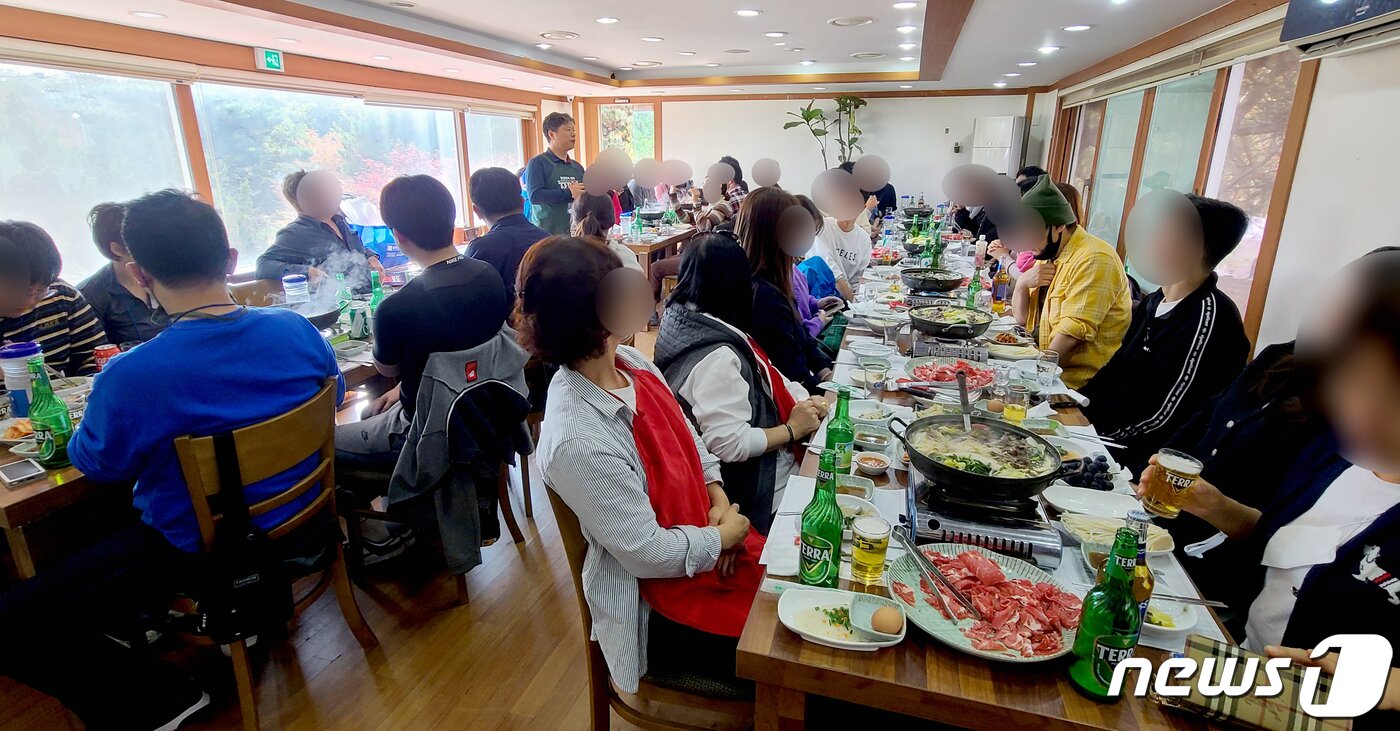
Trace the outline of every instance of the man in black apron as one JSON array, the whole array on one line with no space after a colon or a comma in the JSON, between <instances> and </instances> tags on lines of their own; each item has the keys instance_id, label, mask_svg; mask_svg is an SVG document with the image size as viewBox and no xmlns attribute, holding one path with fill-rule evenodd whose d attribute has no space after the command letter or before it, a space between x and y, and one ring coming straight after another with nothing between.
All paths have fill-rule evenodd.
<instances>
[{"instance_id":1,"label":"man in black apron","mask_svg":"<svg viewBox=\"0 0 1400 731\"><path fill-rule=\"evenodd\" d=\"M575 145L577 134L574 118L566 114L555 112L545 116L543 127L548 149L530 160L526 170L528 196L531 204L531 217L534 224L554 235L568 235L570 226L570 205L583 191L582 181L585 170L582 164L568 157Z\"/></svg>"}]
</instances>

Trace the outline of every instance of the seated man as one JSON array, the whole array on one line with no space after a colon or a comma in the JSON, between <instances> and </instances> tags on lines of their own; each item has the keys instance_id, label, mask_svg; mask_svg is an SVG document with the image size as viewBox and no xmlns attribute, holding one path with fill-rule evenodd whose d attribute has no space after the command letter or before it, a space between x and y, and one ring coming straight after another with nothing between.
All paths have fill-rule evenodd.
<instances>
[{"instance_id":1,"label":"seated man","mask_svg":"<svg viewBox=\"0 0 1400 731\"><path fill-rule=\"evenodd\" d=\"M121 230L125 214L125 205L118 203L100 203L91 210L88 217L95 245L110 263L81 283L78 288L100 318L109 342L115 344L149 341L169 324L166 314L159 306L151 306L148 294L136 281L128 263L133 260L122 239Z\"/></svg>"},{"instance_id":2,"label":"seated man","mask_svg":"<svg viewBox=\"0 0 1400 731\"><path fill-rule=\"evenodd\" d=\"M1163 285L1134 308L1131 325L1120 349L1080 391L1091 401L1084 412L1102 436L1125 445L1113 455L1129 467L1141 465L1199 408L1229 385L1243 369L1251 346L1235 303L1217 287L1215 268L1238 245L1249 224L1245 212L1230 203L1163 190L1143 198L1139 206L1159 204L1174 206L1176 215L1164 216L1151 239L1139 250L1145 259L1139 268Z\"/></svg>"},{"instance_id":3,"label":"seated man","mask_svg":"<svg viewBox=\"0 0 1400 731\"><path fill-rule=\"evenodd\" d=\"M349 227L346 217L340 212L341 185L329 172L300 170L288 175L283 182L282 193L297 214L297 218L277 232L274 243L257 258L256 278L279 280L286 275L305 274L313 284L327 274L345 273L352 287L367 291L369 284L367 266L383 275L384 269L376 253L366 249L358 234Z\"/></svg>"},{"instance_id":4,"label":"seated man","mask_svg":"<svg viewBox=\"0 0 1400 731\"><path fill-rule=\"evenodd\" d=\"M548 232L531 223L522 212L524 203L517 178L504 168L485 168L472 174L470 181L471 202L477 215L490 226L490 230L472 241L468 246L467 255L474 259L487 263L499 273L505 285L508 302L513 304L517 271L524 252L539 241L549 236Z\"/></svg>"},{"instance_id":5,"label":"seated man","mask_svg":"<svg viewBox=\"0 0 1400 731\"><path fill-rule=\"evenodd\" d=\"M210 699L177 669L108 639L92 614L101 611L103 618L167 605L177 589L188 588L199 568L200 532L173 442L178 435L214 435L269 419L302 405L339 373L334 353L309 321L287 310L243 308L230 301L225 280L237 261L215 209L179 192L163 190L130 203L123 233L134 259L133 274L172 315L172 325L149 342L111 360L97 380L85 416L67 448L73 465L97 483L136 483L131 495L142 520L0 595L1 673L58 698L90 728L173 729ZM316 456L310 454L305 464L244 488L250 504L281 492L309 473ZM281 506L252 519L263 528L284 520L305 506L305 500Z\"/></svg>"},{"instance_id":6,"label":"seated man","mask_svg":"<svg viewBox=\"0 0 1400 731\"><path fill-rule=\"evenodd\" d=\"M42 348L46 364L67 376L91 375L98 371L93 352L97 346L108 342L100 319L80 292L59 278L62 261L53 239L42 229L33 223L14 221L0 221L0 239L6 240L18 265L0 268L0 343L35 342Z\"/></svg>"},{"instance_id":7,"label":"seated man","mask_svg":"<svg viewBox=\"0 0 1400 731\"><path fill-rule=\"evenodd\" d=\"M820 228L809 256L819 258L825 262L835 278L835 286L839 296L848 301L853 300L861 285L862 276L871 259L872 245L869 235L858 227L856 220L840 220L827 216Z\"/></svg>"},{"instance_id":8,"label":"seated man","mask_svg":"<svg viewBox=\"0 0 1400 731\"><path fill-rule=\"evenodd\" d=\"M1008 220L996 222L1003 243L1016 253L1035 252L1036 268L1017 279L1012 314L1025 326L1042 350L1057 351L1065 385L1073 389L1083 386L1117 351L1132 320L1129 287L1123 265L1115 249L1077 224L1077 219L1067 199L1047 176L1042 175L1024 195L1021 207L998 213Z\"/></svg>"},{"instance_id":9,"label":"seated man","mask_svg":"<svg viewBox=\"0 0 1400 731\"><path fill-rule=\"evenodd\" d=\"M486 343L500 331L510 311L504 284L492 266L459 253L453 245L455 206L452 195L442 183L427 175L396 177L381 192L381 212L404 254L423 267L423 273L386 298L374 315L374 360L379 373L399 380L399 384L374 401L360 422L337 427L336 440L338 458L375 468L392 470L414 415L421 376L432 353L462 351Z\"/></svg>"}]
</instances>

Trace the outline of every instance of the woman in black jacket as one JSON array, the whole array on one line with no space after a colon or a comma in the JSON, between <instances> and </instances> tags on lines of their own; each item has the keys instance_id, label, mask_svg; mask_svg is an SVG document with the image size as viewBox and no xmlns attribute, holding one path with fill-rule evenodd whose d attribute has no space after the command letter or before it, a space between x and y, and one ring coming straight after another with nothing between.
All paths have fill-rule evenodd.
<instances>
[{"instance_id":1,"label":"woman in black jacket","mask_svg":"<svg viewBox=\"0 0 1400 731\"><path fill-rule=\"evenodd\" d=\"M780 221L787 210L794 209L801 215L792 215L784 222L812 227L811 217L794 196L780 189L768 187L759 189L746 196L738 214L735 231L746 252L753 283L753 324L750 333L768 355L775 366L788 378L815 392L817 385L830 377L833 363L806 329L798 315L792 289L793 257L784 251L780 237Z\"/></svg>"}]
</instances>

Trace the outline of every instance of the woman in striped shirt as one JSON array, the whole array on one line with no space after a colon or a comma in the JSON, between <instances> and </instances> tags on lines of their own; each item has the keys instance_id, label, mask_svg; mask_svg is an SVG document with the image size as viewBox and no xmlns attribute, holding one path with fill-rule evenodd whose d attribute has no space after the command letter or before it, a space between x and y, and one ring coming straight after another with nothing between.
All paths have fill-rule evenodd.
<instances>
[{"instance_id":1,"label":"woman in striped shirt","mask_svg":"<svg viewBox=\"0 0 1400 731\"><path fill-rule=\"evenodd\" d=\"M521 264L514 320L522 345L543 360L561 367L551 384L536 458L547 482L578 517L588 548L583 569L583 591L593 617L593 629L615 683L625 691L636 692L640 676L669 669L662 666L679 662L683 670L722 680L734 679L734 651L763 572L757 561L763 540L724 493L718 460L705 449L658 370L640 352L619 344L645 318L645 280L626 270L608 252L583 238L550 237L530 249Z\"/></svg>"},{"instance_id":2,"label":"woman in striped shirt","mask_svg":"<svg viewBox=\"0 0 1400 731\"><path fill-rule=\"evenodd\" d=\"M51 237L39 226L29 222L0 221L0 292L0 343L34 342L42 348L46 364L67 376L91 375L98 371L93 354L96 347L107 342L101 322L80 291L58 278L62 263L59 252Z\"/></svg>"}]
</instances>

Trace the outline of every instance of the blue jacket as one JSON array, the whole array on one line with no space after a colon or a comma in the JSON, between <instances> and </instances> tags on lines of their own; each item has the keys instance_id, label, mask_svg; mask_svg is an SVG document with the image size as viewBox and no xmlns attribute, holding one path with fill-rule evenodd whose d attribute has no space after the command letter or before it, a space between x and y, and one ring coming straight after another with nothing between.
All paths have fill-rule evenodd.
<instances>
[{"instance_id":1,"label":"blue jacket","mask_svg":"<svg viewBox=\"0 0 1400 731\"><path fill-rule=\"evenodd\" d=\"M824 260L817 256L813 256L796 265L798 269L806 277L809 288L810 295L819 300L827 297L840 296L835 284L836 280L834 274Z\"/></svg>"}]
</instances>

